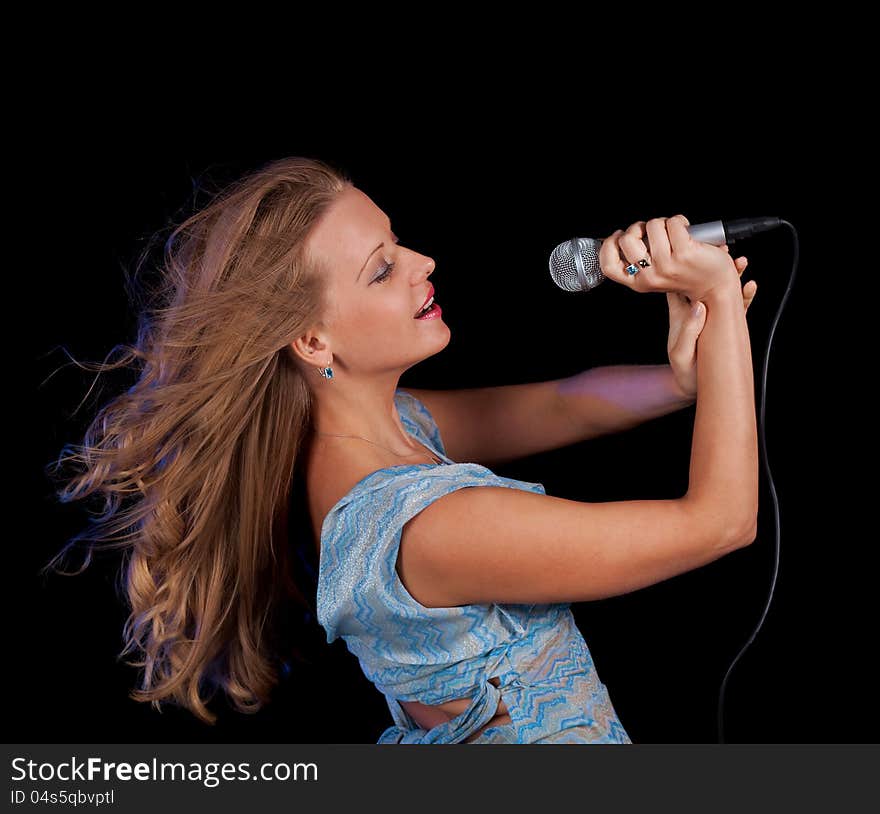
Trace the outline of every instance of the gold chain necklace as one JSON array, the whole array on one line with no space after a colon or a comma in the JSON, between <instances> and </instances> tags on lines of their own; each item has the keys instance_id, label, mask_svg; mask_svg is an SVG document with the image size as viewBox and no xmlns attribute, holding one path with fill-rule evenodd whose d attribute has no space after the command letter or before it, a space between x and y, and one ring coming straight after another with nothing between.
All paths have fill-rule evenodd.
<instances>
[{"instance_id":1,"label":"gold chain necklace","mask_svg":"<svg viewBox=\"0 0 880 814\"><path fill-rule=\"evenodd\" d=\"M411 457L420 454L419 452L415 452L408 455L400 455L387 448L361 436L336 434L320 432L314 433L318 435L347 438L358 438L386 450L397 457ZM426 448L422 446L428 453L436 464L444 464L435 454Z\"/></svg>"}]
</instances>

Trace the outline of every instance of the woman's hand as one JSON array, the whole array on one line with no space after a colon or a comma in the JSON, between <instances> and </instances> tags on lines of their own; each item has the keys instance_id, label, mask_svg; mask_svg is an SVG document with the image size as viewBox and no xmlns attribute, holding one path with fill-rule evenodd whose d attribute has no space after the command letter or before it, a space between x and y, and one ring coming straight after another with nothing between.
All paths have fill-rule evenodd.
<instances>
[{"instance_id":1,"label":"woman's hand","mask_svg":"<svg viewBox=\"0 0 880 814\"><path fill-rule=\"evenodd\" d=\"M633 223L625 230L617 230L602 242L598 257L600 269L606 277L640 293L659 292L680 292L695 300L708 300L716 289L738 285L737 270L726 248L694 240L686 229L690 224L683 214L668 218L662 217ZM625 270L628 264L640 264L644 260L650 260L649 264L631 275Z\"/></svg>"},{"instance_id":2,"label":"woman's hand","mask_svg":"<svg viewBox=\"0 0 880 814\"><path fill-rule=\"evenodd\" d=\"M697 371L696 362L697 340L705 324L706 312L706 305L700 302L700 312L694 316L692 303L688 297L677 292L666 292L669 311L669 333L667 347L668 355L675 380L681 392L682 397L693 400L697 393ZM757 281L749 280L742 289L744 309L747 311L756 293ZM743 256L734 259L734 263L740 278L748 263L747 257ZM729 246L721 247L729 252Z\"/></svg>"}]
</instances>

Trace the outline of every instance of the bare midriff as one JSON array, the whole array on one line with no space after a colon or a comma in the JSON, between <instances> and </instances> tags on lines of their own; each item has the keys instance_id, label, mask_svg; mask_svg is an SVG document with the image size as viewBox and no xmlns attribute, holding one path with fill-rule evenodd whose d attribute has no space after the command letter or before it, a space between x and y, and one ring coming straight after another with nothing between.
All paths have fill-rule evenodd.
<instances>
[{"instance_id":1,"label":"bare midriff","mask_svg":"<svg viewBox=\"0 0 880 814\"><path fill-rule=\"evenodd\" d=\"M454 718L466 710L471 702L472 698L462 698L448 701L438 705L428 705L415 701L402 701L398 702L415 721L424 729L429 730L436 726ZM496 714L487 722L462 742L467 743L475 739L486 729L491 726L512 723L507 706L502 698L497 708ZM495 686L499 686L499 677L493 677L488 680Z\"/></svg>"}]
</instances>

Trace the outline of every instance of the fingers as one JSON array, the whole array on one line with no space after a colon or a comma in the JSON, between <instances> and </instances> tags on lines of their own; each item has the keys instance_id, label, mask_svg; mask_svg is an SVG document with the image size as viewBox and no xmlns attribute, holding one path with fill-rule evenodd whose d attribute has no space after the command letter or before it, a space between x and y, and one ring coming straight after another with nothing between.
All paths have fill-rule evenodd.
<instances>
[{"instance_id":1,"label":"fingers","mask_svg":"<svg viewBox=\"0 0 880 814\"><path fill-rule=\"evenodd\" d=\"M656 270L656 262L660 262L669 257L669 245L665 225L666 218L657 218L646 222L642 221L635 222L625 230L616 230L613 234L603 241L599 251L599 263L601 271L608 277L641 292L651 291L654 287L649 283ZM632 263L640 267L636 274L630 274L625 268ZM643 267L639 265L639 260L647 260L650 265Z\"/></svg>"},{"instance_id":2,"label":"fingers","mask_svg":"<svg viewBox=\"0 0 880 814\"><path fill-rule=\"evenodd\" d=\"M660 217L649 220L646 225L647 240L652 259L658 265L662 265L666 264L670 256L670 247L666 227L667 218L663 217Z\"/></svg>"},{"instance_id":3,"label":"fingers","mask_svg":"<svg viewBox=\"0 0 880 814\"><path fill-rule=\"evenodd\" d=\"M666 229L672 249L672 253L683 253L690 245L693 242L686 227L690 225L686 217L682 214L678 214L666 220Z\"/></svg>"},{"instance_id":4,"label":"fingers","mask_svg":"<svg viewBox=\"0 0 880 814\"><path fill-rule=\"evenodd\" d=\"M599 266L603 274L616 282L632 287L637 288L636 281L637 275L631 275L624 271L625 265L622 252L619 241L625 231L618 229L602 242L599 251Z\"/></svg>"},{"instance_id":5,"label":"fingers","mask_svg":"<svg viewBox=\"0 0 880 814\"><path fill-rule=\"evenodd\" d=\"M668 268L673 253L683 251L693 242L686 228L691 224L682 213L670 218L655 218L648 221L637 221L624 230L619 229L602 242L599 252L599 267L605 276L641 292L654 291L663 275L661 269ZM635 274L631 274L625 269L632 264L640 266ZM648 261L648 266L641 266L640 261Z\"/></svg>"},{"instance_id":6,"label":"fingers","mask_svg":"<svg viewBox=\"0 0 880 814\"><path fill-rule=\"evenodd\" d=\"M637 264L639 260L648 259L648 250L643 238L645 235L645 221L637 221L629 227L619 238L619 244L626 266L632 263Z\"/></svg>"},{"instance_id":7,"label":"fingers","mask_svg":"<svg viewBox=\"0 0 880 814\"><path fill-rule=\"evenodd\" d=\"M747 282L743 288L744 309L747 310L754 298L757 290L757 285L756 281L752 280Z\"/></svg>"}]
</instances>

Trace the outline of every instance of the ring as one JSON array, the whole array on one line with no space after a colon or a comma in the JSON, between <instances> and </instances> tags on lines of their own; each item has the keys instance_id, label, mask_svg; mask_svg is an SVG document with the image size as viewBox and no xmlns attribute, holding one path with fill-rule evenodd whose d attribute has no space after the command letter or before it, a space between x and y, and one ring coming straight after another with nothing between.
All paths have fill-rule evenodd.
<instances>
[{"instance_id":1,"label":"ring","mask_svg":"<svg viewBox=\"0 0 880 814\"><path fill-rule=\"evenodd\" d=\"M651 266L650 265L650 264L647 258L647 257L638 261L639 265L643 268Z\"/></svg>"},{"instance_id":2,"label":"ring","mask_svg":"<svg viewBox=\"0 0 880 814\"><path fill-rule=\"evenodd\" d=\"M634 263L630 263L625 269L626 272L631 275L638 273L639 269Z\"/></svg>"}]
</instances>

